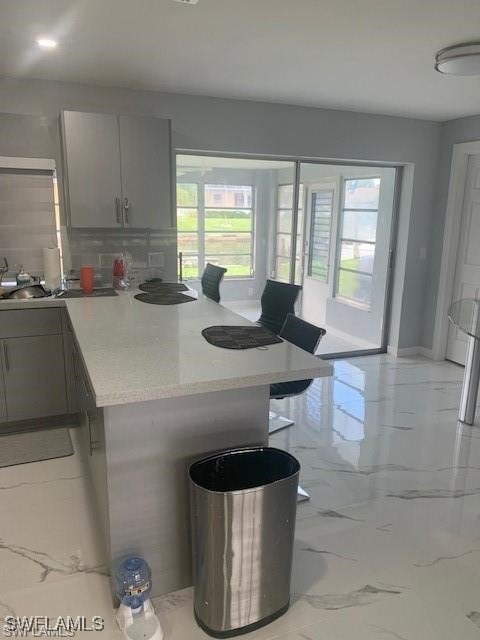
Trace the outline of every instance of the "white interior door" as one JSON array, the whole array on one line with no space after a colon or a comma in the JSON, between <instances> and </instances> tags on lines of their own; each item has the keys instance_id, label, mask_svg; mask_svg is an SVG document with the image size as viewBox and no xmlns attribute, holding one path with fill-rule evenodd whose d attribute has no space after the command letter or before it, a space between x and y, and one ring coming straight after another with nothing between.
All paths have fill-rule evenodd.
<instances>
[{"instance_id":1,"label":"white interior door","mask_svg":"<svg viewBox=\"0 0 480 640\"><path fill-rule=\"evenodd\" d=\"M377 348L382 347L386 299L389 274L395 179L395 168L379 168L369 175L345 175L342 180L342 190L335 244L336 257L334 263L335 275L332 296L328 298L326 308L326 325L339 334L351 339L352 349Z\"/></svg>"},{"instance_id":2,"label":"white interior door","mask_svg":"<svg viewBox=\"0 0 480 640\"><path fill-rule=\"evenodd\" d=\"M333 262L335 258L334 243L331 239L336 237L336 228L338 205L339 179L325 179L318 184L314 184L306 186L306 220L303 265L302 317L306 320L315 324L325 325L325 320L327 299L333 295Z\"/></svg>"},{"instance_id":3,"label":"white interior door","mask_svg":"<svg viewBox=\"0 0 480 640\"><path fill-rule=\"evenodd\" d=\"M480 155L469 156L463 204L461 214L462 218L452 302L463 298L480 298L480 292L480 160ZM467 341L467 336L450 325L447 346L447 359L463 365L465 361Z\"/></svg>"}]
</instances>

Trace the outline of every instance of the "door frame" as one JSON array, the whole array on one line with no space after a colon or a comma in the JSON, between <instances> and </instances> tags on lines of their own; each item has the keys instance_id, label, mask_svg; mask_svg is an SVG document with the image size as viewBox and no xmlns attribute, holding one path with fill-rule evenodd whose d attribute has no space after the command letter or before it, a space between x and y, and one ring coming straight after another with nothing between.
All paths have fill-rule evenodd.
<instances>
[{"instance_id":1,"label":"door frame","mask_svg":"<svg viewBox=\"0 0 480 640\"><path fill-rule=\"evenodd\" d=\"M404 161L378 161L322 156L315 157L311 156L239 152L210 149L179 147L174 147L175 159L177 155L185 155L262 160L277 160L296 163L294 182L294 214L295 226L298 222L298 202L301 164L354 165L363 167L382 168L394 168L396 172L393 206L393 214L390 241L389 269L384 312L384 327L381 348L333 354L333 357L348 357L370 355L397 351L402 312L401 305L405 283L407 261L406 251L399 250L399 235L400 221L402 217L403 225L410 226L411 219L415 173L415 163ZM295 252L296 250L296 232L295 234ZM394 341L391 347L392 336Z\"/></svg>"},{"instance_id":2,"label":"door frame","mask_svg":"<svg viewBox=\"0 0 480 640\"><path fill-rule=\"evenodd\" d=\"M473 141L464 143L458 143L453 145L446 213L441 264L438 288L432 348L432 355L434 360L444 360L446 356L449 324L447 313L453 296L455 275L457 258L463 214L463 205L469 156L480 154L480 141Z\"/></svg>"}]
</instances>

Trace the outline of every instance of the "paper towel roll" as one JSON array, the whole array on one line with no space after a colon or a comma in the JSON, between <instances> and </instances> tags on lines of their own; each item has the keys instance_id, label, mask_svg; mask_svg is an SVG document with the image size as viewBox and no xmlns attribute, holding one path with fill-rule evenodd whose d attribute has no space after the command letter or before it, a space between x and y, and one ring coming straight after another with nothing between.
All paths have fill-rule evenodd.
<instances>
[{"instance_id":1,"label":"paper towel roll","mask_svg":"<svg viewBox=\"0 0 480 640\"><path fill-rule=\"evenodd\" d=\"M53 290L60 288L61 284L60 252L58 248L43 248L43 264L45 283L47 287Z\"/></svg>"}]
</instances>

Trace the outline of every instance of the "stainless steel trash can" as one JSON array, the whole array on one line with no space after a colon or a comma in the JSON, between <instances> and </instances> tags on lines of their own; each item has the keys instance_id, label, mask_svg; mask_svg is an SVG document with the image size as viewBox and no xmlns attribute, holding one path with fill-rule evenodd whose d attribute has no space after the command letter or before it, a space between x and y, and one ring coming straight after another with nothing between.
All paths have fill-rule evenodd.
<instances>
[{"instance_id":1,"label":"stainless steel trash can","mask_svg":"<svg viewBox=\"0 0 480 640\"><path fill-rule=\"evenodd\" d=\"M194 593L194 612L197 622L209 635L219 638L230 637L251 631L276 619L288 609L290 597L290 586L300 462L287 452L267 447L253 447L232 450L214 455L194 463L189 469L190 483Z\"/></svg>"}]
</instances>

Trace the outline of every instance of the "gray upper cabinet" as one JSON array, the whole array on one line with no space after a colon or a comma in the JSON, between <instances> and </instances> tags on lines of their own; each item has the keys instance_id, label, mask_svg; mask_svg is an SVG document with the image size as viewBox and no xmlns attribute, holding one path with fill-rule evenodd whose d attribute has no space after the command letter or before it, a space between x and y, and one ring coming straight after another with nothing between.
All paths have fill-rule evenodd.
<instances>
[{"instance_id":1,"label":"gray upper cabinet","mask_svg":"<svg viewBox=\"0 0 480 640\"><path fill-rule=\"evenodd\" d=\"M168 228L173 226L172 215L172 166L170 121L156 118L140 118L120 116L121 164L123 207L124 223L130 227L145 228Z\"/></svg>"},{"instance_id":2,"label":"gray upper cabinet","mask_svg":"<svg viewBox=\"0 0 480 640\"><path fill-rule=\"evenodd\" d=\"M62 112L64 156L67 200L69 204L69 213L70 225L74 227L121 227L121 178L119 157L120 147L118 120L115 115L74 112Z\"/></svg>"},{"instance_id":3,"label":"gray upper cabinet","mask_svg":"<svg viewBox=\"0 0 480 640\"><path fill-rule=\"evenodd\" d=\"M174 226L171 128L170 121L161 119L75 112L62 112L62 127L67 196L70 226L77 228L99 227L106 228L143 228L160 229Z\"/></svg>"},{"instance_id":4,"label":"gray upper cabinet","mask_svg":"<svg viewBox=\"0 0 480 640\"><path fill-rule=\"evenodd\" d=\"M62 335L44 335L2 340L3 354L3 369L6 395L7 399L7 413L9 421L15 421L67 413L67 407Z\"/></svg>"}]
</instances>

